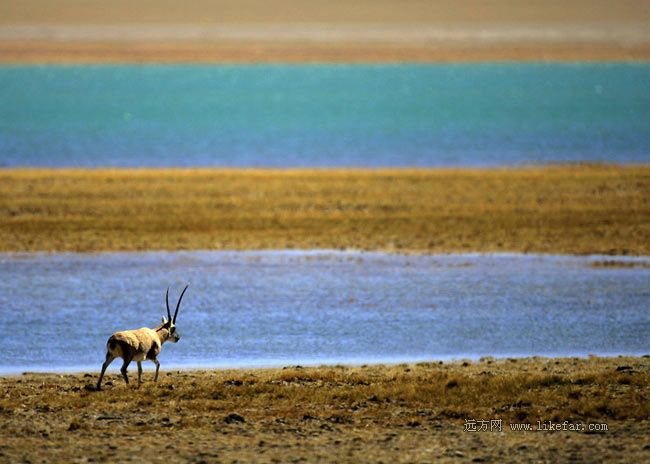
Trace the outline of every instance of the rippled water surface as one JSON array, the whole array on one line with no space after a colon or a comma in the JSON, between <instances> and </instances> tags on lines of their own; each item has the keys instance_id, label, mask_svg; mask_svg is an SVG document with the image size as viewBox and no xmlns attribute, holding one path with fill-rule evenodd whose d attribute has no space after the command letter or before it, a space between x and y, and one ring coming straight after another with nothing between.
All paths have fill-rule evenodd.
<instances>
[{"instance_id":1,"label":"rippled water surface","mask_svg":"<svg viewBox=\"0 0 650 464\"><path fill-rule=\"evenodd\" d=\"M472 255L402 256L373 253L280 251L276 252L201 252L74 254L0 254L0 301L3 335L0 339L0 372L28 370L98 369L103 359L106 338L114 331L156 325L164 313L164 290L170 284L172 307L185 282L191 283L177 320L182 339L177 345L166 344L160 357L162 366L236 366L335 363L393 362L473 357L534 355L641 354L650 353L650 269L646 257L626 261L644 266L591 267L598 257L563 257L524 255Z\"/></svg>"}]
</instances>

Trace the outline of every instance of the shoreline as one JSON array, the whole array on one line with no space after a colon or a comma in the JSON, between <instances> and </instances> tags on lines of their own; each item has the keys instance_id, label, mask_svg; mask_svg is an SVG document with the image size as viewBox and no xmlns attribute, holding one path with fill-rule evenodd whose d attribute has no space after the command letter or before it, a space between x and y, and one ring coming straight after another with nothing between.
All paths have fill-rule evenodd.
<instances>
[{"instance_id":1,"label":"shoreline","mask_svg":"<svg viewBox=\"0 0 650 464\"><path fill-rule=\"evenodd\" d=\"M0 252L75 252L179 250L349 249L404 253L495 253L510 252L571 255L650 256L650 232L644 219L650 214L647 196L650 189L650 165L573 165L484 169L168 169L0 169Z\"/></svg>"},{"instance_id":2,"label":"shoreline","mask_svg":"<svg viewBox=\"0 0 650 464\"><path fill-rule=\"evenodd\" d=\"M241 249L180 249L176 250L158 249L152 249L131 251L125 250L69 251L44 250L28 251L0 251L0 257L5 257L21 259L37 255L45 255L50 256L59 255L92 256L107 254L128 254L135 253L142 254L197 253L201 254L220 253L271 254L269 255L285 254L290 255L317 256L321 255L325 257L332 255L353 256L357 255L366 256L372 255L402 257L468 257L487 257L508 258L519 257L559 259L568 258L578 258L593 261L588 263L597 266L608 267L627 266L634 267L635 263L641 266L646 265L646 260L650 259L650 255L616 255L595 253L591 254L569 254L549 252L485 251L456 251L431 252L424 250L398 250L394 249L386 250L376 249L334 248L264 248L260 249L252 248L243 248Z\"/></svg>"},{"instance_id":3,"label":"shoreline","mask_svg":"<svg viewBox=\"0 0 650 464\"><path fill-rule=\"evenodd\" d=\"M499 363L518 362L548 363L557 360L563 361L568 359L586 361L598 359L602 360L629 359L645 359L650 358L650 349L648 353L597 353L579 354L561 353L557 355L496 355L452 356L433 358L385 360L349 361L325 360L321 362L298 362L291 360L285 362L233 365L219 364L191 365L165 364L166 370L190 374L200 374L208 372L236 372L245 373L251 371L273 371L297 368L302 369L321 369L344 368L348 369L371 368L392 368L405 365L432 364L444 365L452 367L461 367L463 363L478 364L489 361ZM0 366L0 379L5 378L32 377L80 376L101 370L101 362L96 365L86 366L57 368L49 370L35 366L13 370L3 370ZM151 374L156 371L154 365L144 362L143 367L143 375ZM120 376L117 362L106 371L108 375Z\"/></svg>"}]
</instances>

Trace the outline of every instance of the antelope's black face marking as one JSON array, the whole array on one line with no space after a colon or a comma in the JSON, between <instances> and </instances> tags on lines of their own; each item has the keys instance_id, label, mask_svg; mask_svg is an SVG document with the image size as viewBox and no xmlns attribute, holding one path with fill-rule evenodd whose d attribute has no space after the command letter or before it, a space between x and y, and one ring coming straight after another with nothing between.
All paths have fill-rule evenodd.
<instances>
[{"instance_id":1,"label":"antelope's black face marking","mask_svg":"<svg viewBox=\"0 0 650 464\"><path fill-rule=\"evenodd\" d=\"M169 341L173 342L174 343L178 342L180 339L180 335L175 326L171 326L169 330Z\"/></svg>"}]
</instances>

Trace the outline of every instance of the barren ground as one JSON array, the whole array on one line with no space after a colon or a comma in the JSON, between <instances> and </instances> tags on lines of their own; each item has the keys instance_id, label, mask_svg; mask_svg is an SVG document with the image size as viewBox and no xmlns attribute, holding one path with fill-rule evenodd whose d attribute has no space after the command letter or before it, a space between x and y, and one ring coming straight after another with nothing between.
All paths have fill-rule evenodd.
<instances>
[{"instance_id":1,"label":"barren ground","mask_svg":"<svg viewBox=\"0 0 650 464\"><path fill-rule=\"evenodd\" d=\"M206 371L165 371L163 362L160 382L153 384L151 371L145 371L141 388L127 387L115 373L109 375L103 392L94 392L97 372L73 375L35 374L0 378L0 462L119 462L133 460L152 462L296 462L307 461L352 462L502 462L506 460L546 462L576 461L587 462L642 462L650 460L649 357L635 358L544 359L538 358L385 366L300 368ZM529 423L537 427L537 421L556 424L606 424L607 431L511 431L509 423ZM465 420L501 420L502 431L465 432Z\"/></svg>"}]
</instances>

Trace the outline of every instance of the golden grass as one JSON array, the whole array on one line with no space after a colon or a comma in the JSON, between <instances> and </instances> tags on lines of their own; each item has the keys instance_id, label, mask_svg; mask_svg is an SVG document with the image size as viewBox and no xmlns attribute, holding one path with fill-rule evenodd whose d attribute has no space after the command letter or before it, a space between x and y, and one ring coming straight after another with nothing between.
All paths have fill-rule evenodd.
<instances>
[{"instance_id":1,"label":"golden grass","mask_svg":"<svg viewBox=\"0 0 650 464\"><path fill-rule=\"evenodd\" d=\"M430 363L390 366L297 368L207 371L163 371L159 384L151 382L151 371L145 372L141 389L128 387L112 372L102 393L93 391L96 375L28 375L0 379L0 387L4 394L0 399L0 460L67 461L77 457L121 462L133 452L149 461L222 460L261 460L265 462L303 460L390 462L427 461L456 458L499 460L508 459L540 460L552 455L563 461L573 455L581 461L616 459L643 460L650 452L647 446L650 429L650 402L646 401L650 385L650 358L539 359L484 360L480 362ZM536 426L536 420L587 424L606 423L609 431L601 433L571 432L510 432L509 423L530 423ZM503 433L464 433L464 420L502 419Z\"/></svg>"},{"instance_id":2,"label":"golden grass","mask_svg":"<svg viewBox=\"0 0 650 464\"><path fill-rule=\"evenodd\" d=\"M0 251L94 251L127 250L343 248L408 252L428 252L500 251L587 254L592 253L650 255L650 166L593 166L579 165L531 168L491 169L354 170L96 169L10 169L0 170Z\"/></svg>"}]
</instances>

